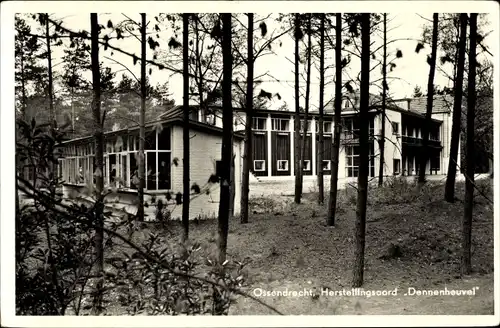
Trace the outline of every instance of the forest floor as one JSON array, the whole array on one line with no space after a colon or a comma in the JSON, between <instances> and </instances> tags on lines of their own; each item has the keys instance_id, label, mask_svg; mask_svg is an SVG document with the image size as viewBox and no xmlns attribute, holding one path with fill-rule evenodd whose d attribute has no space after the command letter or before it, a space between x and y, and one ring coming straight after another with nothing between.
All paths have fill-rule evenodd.
<instances>
[{"instance_id":1,"label":"forest floor","mask_svg":"<svg viewBox=\"0 0 500 328\"><path fill-rule=\"evenodd\" d=\"M318 296L263 296L259 298L285 314L322 314L494 314L493 281L493 205L476 191L472 236L472 274L463 278L460 274L461 240L463 203L459 198L454 204L442 201L444 186L439 183L428 183L421 190L410 182L394 181L380 189L373 187L369 191L366 234L364 291L397 291L397 295L363 296L336 296L320 294L326 288L332 291L351 290L352 266L354 255L354 237L356 190L352 187L339 191L337 216L334 228L325 225L327 205L317 205L317 193L304 194L302 204L293 204L293 197L283 196L252 198L250 223L242 225L236 217L230 223L227 254L229 260L246 261L244 290L257 297L261 291L315 291ZM189 239L201 244L201 257L212 257L216 255L217 220L205 220L191 223ZM182 230L180 223L172 222L167 232L150 223L134 235L133 239L139 244L150 231L158 232L167 243L177 243ZM270 310L250 299L237 295L236 303L231 306L230 314L273 314ZM474 290L473 296L423 296L411 295L411 290ZM492 179L478 181L478 189L492 200ZM456 196L463 199L464 182L457 183Z\"/></svg>"},{"instance_id":2,"label":"forest floor","mask_svg":"<svg viewBox=\"0 0 500 328\"><path fill-rule=\"evenodd\" d=\"M326 226L327 205L317 205L317 193L303 194L302 204L294 204L291 196L279 196L251 198L249 223L241 225L237 217L230 221L227 253L228 259L247 263L244 269L245 282L243 290L288 315L375 314L494 314L493 271L493 206L481 193L493 200L493 180L485 179L476 182L480 192L476 191L472 232L472 274L463 278L460 274L461 242L463 202L459 199L454 204L443 201L444 186L439 182L429 182L421 189L411 182L399 180L389 181L384 188L369 187L367 216L364 281L363 290L372 292L397 291L397 295L346 296L325 295L322 290L333 292L351 291L352 269L354 254L354 229L356 214L356 190L351 186L339 191L335 227ZM201 263L217 255L217 220L209 219L190 223L190 242L199 243L201 247L196 259ZM139 246L151 232L157 233L168 247L177 245L183 230L179 222L168 222L166 230L152 222L146 222L131 238ZM236 295L236 302L231 306L229 314L241 315L274 314L269 309L248 298ZM413 290L440 290L474 290L474 295L455 296L451 295L427 296L411 295ZM261 291L285 292L311 291L317 295L293 296L260 296ZM113 296L108 294L107 314L116 315L126 314ZM123 256L123 248L105 250L105 257ZM464 182L458 182L456 188L457 198L464 198Z\"/></svg>"}]
</instances>

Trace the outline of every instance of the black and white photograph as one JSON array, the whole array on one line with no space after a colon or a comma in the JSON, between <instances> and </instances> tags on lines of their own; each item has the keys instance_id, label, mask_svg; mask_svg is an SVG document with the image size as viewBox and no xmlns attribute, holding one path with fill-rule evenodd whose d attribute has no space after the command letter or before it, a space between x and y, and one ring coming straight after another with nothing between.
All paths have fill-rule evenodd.
<instances>
[{"instance_id":1,"label":"black and white photograph","mask_svg":"<svg viewBox=\"0 0 500 328\"><path fill-rule=\"evenodd\" d=\"M498 120L498 4L487 1L452 2L442 1L318 2L294 1L16 2L2 3L1 190L2 326L234 326L284 325L291 326L385 325L498 324L500 320L496 266L498 239Z\"/></svg>"}]
</instances>

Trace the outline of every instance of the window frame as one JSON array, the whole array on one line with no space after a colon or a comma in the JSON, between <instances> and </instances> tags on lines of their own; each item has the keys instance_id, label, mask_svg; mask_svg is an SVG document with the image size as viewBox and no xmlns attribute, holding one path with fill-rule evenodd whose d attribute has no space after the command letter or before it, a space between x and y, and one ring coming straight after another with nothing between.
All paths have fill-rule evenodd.
<instances>
[{"instance_id":1,"label":"window frame","mask_svg":"<svg viewBox=\"0 0 500 328\"><path fill-rule=\"evenodd\" d=\"M253 170L256 172L262 172L266 171L266 160L254 160L253 163ZM255 167L256 162L262 162L262 169L256 169L256 165Z\"/></svg>"},{"instance_id":2,"label":"window frame","mask_svg":"<svg viewBox=\"0 0 500 328\"><path fill-rule=\"evenodd\" d=\"M266 131L267 129L267 118L261 117L253 117L252 120L252 130L257 131ZM263 129L259 128L259 124L258 123L263 121Z\"/></svg>"},{"instance_id":3,"label":"window frame","mask_svg":"<svg viewBox=\"0 0 500 328\"><path fill-rule=\"evenodd\" d=\"M308 160L303 160L302 170L305 171L311 171L311 160L307 159ZM306 164L307 162L307 166Z\"/></svg>"},{"instance_id":4,"label":"window frame","mask_svg":"<svg viewBox=\"0 0 500 328\"><path fill-rule=\"evenodd\" d=\"M277 160L277 171L282 171L280 172L287 171L289 170L289 161L287 160ZM280 162L285 162L286 164L286 168L280 168Z\"/></svg>"},{"instance_id":5,"label":"window frame","mask_svg":"<svg viewBox=\"0 0 500 328\"><path fill-rule=\"evenodd\" d=\"M392 134L393 135L399 135L399 122L391 122Z\"/></svg>"},{"instance_id":6,"label":"window frame","mask_svg":"<svg viewBox=\"0 0 500 328\"><path fill-rule=\"evenodd\" d=\"M172 128L168 126L163 128L161 132L155 130L155 149L145 149L144 153L145 175L146 183L145 190L150 191L169 191L172 187ZM119 189L132 191L138 188L131 188L132 182L132 177L131 156L139 152L135 148L138 137L134 132L125 136L117 136L123 138L127 138L126 144L122 145L121 149L118 153L119 147L115 147L116 140L109 138L105 141L103 157L103 177L105 185ZM95 170L94 163L95 154L93 141L88 144L80 145L69 145L64 147L66 156L60 160L62 168L62 178L66 184L79 185L84 185L87 183L93 183ZM159 189L160 184L159 177L159 161L160 153L170 153L170 161L168 164L169 171L167 185L170 189ZM155 189L147 189L147 161L148 153L153 153L156 160L155 185ZM170 145L161 147L166 149L159 149L159 138L164 129L168 129ZM119 178L114 184L110 184L110 156L115 156L115 161L116 177ZM79 169L81 165L83 172L83 181L79 181ZM134 157L136 164L137 166L137 161Z\"/></svg>"},{"instance_id":7,"label":"window frame","mask_svg":"<svg viewBox=\"0 0 500 328\"><path fill-rule=\"evenodd\" d=\"M394 158L393 161L393 175L400 175L401 173L401 159L397 158ZM395 164L398 163L398 165Z\"/></svg>"},{"instance_id":8,"label":"window frame","mask_svg":"<svg viewBox=\"0 0 500 328\"><path fill-rule=\"evenodd\" d=\"M290 119L286 118L273 118L272 117L271 122L272 131L290 131ZM285 122L286 124L286 129L282 129L282 123ZM278 121L279 123L279 129L276 128L277 124Z\"/></svg>"}]
</instances>

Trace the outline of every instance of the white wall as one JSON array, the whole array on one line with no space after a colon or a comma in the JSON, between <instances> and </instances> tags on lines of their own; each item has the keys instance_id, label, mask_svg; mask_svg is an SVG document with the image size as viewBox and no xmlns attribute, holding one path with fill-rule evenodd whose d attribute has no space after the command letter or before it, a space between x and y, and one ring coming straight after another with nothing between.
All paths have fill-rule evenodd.
<instances>
[{"instance_id":1,"label":"white wall","mask_svg":"<svg viewBox=\"0 0 500 328\"><path fill-rule=\"evenodd\" d=\"M384 159L385 163L384 168L384 175L388 176L392 176L394 172L393 159L399 159L401 164L400 165L400 173L402 170L402 130L401 113L399 112L387 109L386 112L385 128L386 132L386 136L384 154ZM398 122L398 135L393 134L392 129L392 122Z\"/></svg>"},{"instance_id":2,"label":"white wall","mask_svg":"<svg viewBox=\"0 0 500 328\"><path fill-rule=\"evenodd\" d=\"M438 174L447 174L450 157L451 132L452 128L452 112L448 113L442 113L432 114L432 118L438 120L442 121L440 129L440 136L442 148L440 168L440 171L438 171ZM460 146L459 144L458 155L457 159L460 159ZM459 170L457 166L457 173Z\"/></svg>"},{"instance_id":3,"label":"white wall","mask_svg":"<svg viewBox=\"0 0 500 328\"><path fill-rule=\"evenodd\" d=\"M191 131L190 148L190 184L196 183L202 188L208 188L210 192L209 196L203 193L192 197L190 204L190 219L200 216L217 217L218 213L220 194L219 184L206 184L211 174L215 174L215 162L221 159L222 136L198 131ZM178 166L172 165L172 190L177 191L182 191L183 179L182 180L183 164L183 156L182 127L175 125L172 129L172 158L179 158ZM240 201L241 167L242 163L241 159L242 155L242 141L235 139L233 145L233 149L235 157L235 184L236 188L235 199L235 214L239 214ZM182 206L177 206L172 213L173 217L182 216Z\"/></svg>"}]
</instances>

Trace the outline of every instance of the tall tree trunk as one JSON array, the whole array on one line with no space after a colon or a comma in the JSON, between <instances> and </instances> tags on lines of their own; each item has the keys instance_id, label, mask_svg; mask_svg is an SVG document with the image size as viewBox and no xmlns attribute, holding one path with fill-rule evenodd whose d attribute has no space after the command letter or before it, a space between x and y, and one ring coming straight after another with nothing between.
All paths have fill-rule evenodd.
<instances>
[{"instance_id":1,"label":"tall tree trunk","mask_svg":"<svg viewBox=\"0 0 500 328\"><path fill-rule=\"evenodd\" d=\"M53 131L56 127L54 108L53 93L53 84L52 63L51 46L50 42L49 19L49 14L46 14L46 37L47 49L48 71L48 81L49 115L49 119L50 129ZM49 170L48 174L50 182L53 178L57 169L56 163L51 162L49 165ZM48 186L52 194L56 193L55 192L55 187L52 183Z\"/></svg>"},{"instance_id":2,"label":"tall tree trunk","mask_svg":"<svg viewBox=\"0 0 500 328\"><path fill-rule=\"evenodd\" d=\"M342 95L342 67L341 63L342 59L341 57L342 43L342 18L341 13L336 13L336 24L335 31L336 35L335 56L335 101L334 124L333 145L331 153L331 166L330 195L327 218L327 224L334 227L335 219L337 198L338 178L340 144L340 134Z\"/></svg>"},{"instance_id":3,"label":"tall tree trunk","mask_svg":"<svg viewBox=\"0 0 500 328\"><path fill-rule=\"evenodd\" d=\"M51 129L55 128L54 127L54 121L55 117L53 103L53 86L52 65L52 61L51 50L49 24L49 15L45 13L46 17L46 39L47 49L48 71L48 87L49 109L49 121Z\"/></svg>"},{"instance_id":4,"label":"tall tree trunk","mask_svg":"<svg viewBox=\"0 0 500 328\"><path fill-rule=\"evenodd\" d=\"M30 123L27 113L27 106L25 78L24 59L24 53L22 48L20 57L21 59L21 82L22 102L21 109L22 107L21 119L26 122ZM16 150L15 160L16 162L16 172L17 176L23 175L25 160L23 164L19 159L19 156ZM20 213L20 205L18 184L17 177L16 179L16 219L19 219L18 216ZM19 133L16 133L16 138L18 138ZM22 142L24 140L18 140Z\"/></svg>"},{"instance_id":5,"label":"tall tree trunk","mask_svg":"<svg viewBox=\"0 0 500 328\"><path fill-rule=\"evenodd\" d=\"M386 114L386 110L387 84L387 13L383 13L383 64L382 68L383 72L383 77L382 100L382 120L381 135L379 141L380 154L379 175L378 185L381 186L383 185L384 173L385 155L384 157L385 147L385 136Z\"/></svg>"},{"instance_id":6,"label":"tall tree trunk","mask_svg":"<svg viewBox=\"0 0 500 328\"><path fill-rule=\"evenodd\" d=\"M319 131L317 157L318 162L317 167L318 187L319 191L318 196L318 203L323 205L324 199L324 176L323 169L324 147L324 133L323 129L324 115L324 71L324 54L325 22L325 15L323 12L320 19L320 65L320 84L319 107L319 124L318 122Z\"/></svg>"},{"instance_id":7,"label":"tall tree trunk","mask_svg":"<svg viewBox=\"0 0 500 328\"><path fill-rule=\"evenodd\" d=\"M461 271L463 275L471 274L471 238L473 210L474 186L475 157L474 130L475 111L476 101L476 64L477 20L477 13L470 13L470 29L469 64L468 87L467 110L467 125L466 164L466 184L464 202L463 231L462 236L462 252Z\"/></svg>"},{"instance_id":8,"label":"tall tree trunk","mask_svg":"<svg viewBox=\"0 0 500 328\"><path fill-rule=\"evenodd\" d=\"M103 191L104 184L103 175L103 156L104 148L103 125L101 121L101 98L100 81L99 58L99 27L97 13L90 13L91 23L91 61L93 89L92 110L94 121L95 155L96 165L96 170L95 174L96 184L96 195L95 218L97 225L94 239L95 241L96 273L99 277L97 281L93 307L93 313L97 315L102 312L103 291L104 281L104 252L103 245L104 233L103 229L104 225L103 208L104 210Z\"/></svg>"},{"instance_id":9,"label":"tall tree trunk","mask_svg":"<svg viewBox=\"0 0 500 328\"><path fill-rule=\"evenodd\" d=\"M301 140L300 135L300 115L299 70L299 37L301 33L300 26L300 14L295 14L295 30L294 34L295 44L295 51L294 62L295 70L294 74L295 78L295 105L294 128L294 148L295 146L294 155L294 159L295 163L294 167L295 181L295 187L294 202L298 204L301 202L301 185L300 185L302 170L302 163L300 155L301 146L300 145ZM271 169L270 163L270 159L267 161L269 162L268 169Z\"/></svg>"},{"instance_id":10,"label":"tall tree trunk","mask_svg":"<svg viewBox=\"0 0 500 328\"><path fill-rule=\"evenodd\" d=\"M196 14L196 16L192 16L195 18L195 31L196 43L195 48L197 60L198 79L195 79L195 81L198 81L197 86L198 86L199 100L200 107L201 109L205 109L204 107L203 88L204 85L202 68L201 57L199 46L200 41L199 40L199 30L198 26L199 14Z\"/></svg>"},{"instance_id":11,"label":"tall tree trunk","mask_svg":"<svg viewBox=\"0 0 500 328\"><path fill-rule=\"evenodd\" d=\"M74 92L73 88L71 88L71 92L70 101L71 109L72 127L72 134L74 138L75 136L75 117L74 100Z\"/></svg>"},{"instance_id":12,"label":"tall tree trunk","mask_svg":"<svg viewBox=\"0 0 500 328\"><path fill-rule=\"evenodd\" d=\"M137 216L140 221L145 220L144 205L145 173L145 118L146 96L146 14L141 12L141 86L141 108L139 116L139 143L138 166L139 185L138 188L138 209Z\"/></svg>"},{"instance_id":13,"label":"tall tree trunk","mask_svg":"<svg viewBox=\"0 0 500 328\"><path fill-rule=\"evenodd\" d=\"M369 99L370 55L370 14L361 14L361 37L362 41L361 68L360 102L359 117L359 124L360 128L359 135L359 147L360 151L359 160L360 164L359 168L358 183L357 207L356 211L355 260L353 268L353 287L360 287L363 283L365 242L366 216L368 186L369 144L368 135L369 119L368 115Z\"/></svg>"},{"instance_id":14,"label":"tall tree trunk","mask_svg":"<svg viewBox=\"0 0 500 328\"><path fill-rule=\"evenodd\" d=\"M21 116L24 121L29 122L29 119L26 111L27 103L26 105L27 100L26 95L26 85L25 78L24 61L23 56L24 58L24 53L22 52L20 56L21 58L21 75L20 73L21 78L21 82L22 102L22 114Z\"/></svg>"},{"instance_id":15,"label":"tall tree trunk","mask_svg":"<svg viewBox=\"0 0 500 328\"><path fill-rule=\"evenodd\" d=\"M307 25L308 35L307 61L306 85L305 104L305 110L303 130L302 140L300 154L301 169L300 174L299 187L300 197L302 197L303 187L303 166L305 155L305 150L307 142L308 121L309 107L310 90L311 74L311 49L312 45L311 28L311 14L308 14L308 21ZM310 141L313 142L313 140Z\"/></svg>"},{"instance_id":16,"label":"tall tree trunk","mask_svg":"<svg viewBox=\"0 0 500 328\"><path fill-rule=\"evenodd\" d=\"M183 130L183 205L182 209L183 241L187 241L189 234L189 217L190 195L190 149L189 126L189 111L190 113L189 104L189 49L188 45L189 41L189 14L184 12L183 17L183 119L184 123Z\"/></svg>"},{"instance_id":17,"label":"tall tree trunk","mask_svg":"<svg viewBox=\"0 0 500 328\"><path fill-rule=\"evenodd\" d=\"M233 154L231 159L230 168L230 188L229 215L229 219L230 219L234 218L234 214L235 194L235 190L236 186L235 181L235 155L233 150Z\"/></svg>"},{"instance_id":18,"label":"tall tree trunk","mask_svg":"<svg viewBox=\"0 0 500 328\"><path fill-rule=\"evenodd\" d=\"M425 178L427 161L429 157L428 151L429 135L429 130L431 122L434 93L434 80L436 65L437 50L438 28L438 14L434 12L433 17L433 24L432 45L431 56L428 60L430 67L428 82L427 107L426 111L425 120L424 124L422 128L423 143L421 149L420 155L418 183L421 185L425 182Z\"/></svg>"},{"instance_id":19,"label":"tall tree trunk","mask_svg":"<svg viewBox=\"0 0 500 328\"><path fill-rule=\"evenodd\" d=\"M231 193L230 188L231 184L230 179L230 171L233 149L232 141L233 135L232 91L231 93L232 79L232 62L231 35L232 31L231 26L231 14L221 14L222 18L222 42L223 64L223 81L222 85L223 103L223 136L221 152L222 156L221 166L220 195L220 199L218 225L218 236L219 264L222 264L226 258L227 242L229 219L229 210Z\"/></svg>"},{"instance_id":20,"label":"tall tree trunk","mask_svg":"<svg viewBox=\"0 0 500 328\"><path fill-rule=\"evenodd\" d=\"M242 176L241 199L241 223L248 223L249 182L250 170L252 162L252 133L253 111L253 78L254 72L253 49L253 25L254 13L248 13L248 24L247 47L248 51L247 66L247 85L246 108L245 142L244 149L243 174Z\"/></svg>"},{"instance_id":21,"label":"tall tree trunk","mask_svg":"<svg viewBox=\"0 0 500 328\"><path fill-rule=\"evenodd\" d=\"M448 166L448 171L445 189L445 200L448 202L454 202L455 196L455 182L458 159L458 151L460 135L461 125L462 99L463 95L463 86L466 44L467 24L468 19L467 14L463 13L460 16L460 36L458 46L458 54L456 78L454 82L455 86L453 113L453 121L451 134L450 155Z\"/></svg>"}]
</instances>

